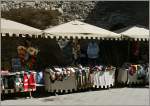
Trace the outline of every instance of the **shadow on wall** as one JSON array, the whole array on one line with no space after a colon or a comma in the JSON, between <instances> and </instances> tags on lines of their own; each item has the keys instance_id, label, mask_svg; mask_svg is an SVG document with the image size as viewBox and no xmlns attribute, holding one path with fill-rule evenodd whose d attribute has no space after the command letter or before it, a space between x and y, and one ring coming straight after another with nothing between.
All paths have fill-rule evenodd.
<instances>
[{"instance_id":1,"label":"shadow on wall","mask_svg":"<svg viewBox=\"0 0 150 106\"><path fill-rule=\"evenodd\" d=\"M85 22L98 26L104 28L112 30L116 30L115 26L116 27L117 25L118 29L119 29L126 26L138 24L141 25L148 27L149 27L149 2L147 1L99 1L95 6L95 7L89 14L85 20Z\"/></svg>"}]
</instances>

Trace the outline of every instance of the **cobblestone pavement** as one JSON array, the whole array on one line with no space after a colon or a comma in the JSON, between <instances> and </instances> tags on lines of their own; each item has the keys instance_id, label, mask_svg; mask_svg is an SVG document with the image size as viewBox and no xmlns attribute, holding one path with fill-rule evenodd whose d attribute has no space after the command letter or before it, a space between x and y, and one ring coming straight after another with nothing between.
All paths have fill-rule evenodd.
<instances>
[{"instance_id":1,"label":"cobblestone pavement","mask_svg":"<svg viewBox=\"0 0 150 106\"><path fill-rule=\"evenodd\" d=\"M85 92L75 93L60 95L43 97L27 99L24 98L12 99L3 100L1 103L2 106L5 105L42 105L137 105L149 105L149 89L147 88L111 88L113 89L105 90L91 91Z\"/></svg>"}]
</instances>

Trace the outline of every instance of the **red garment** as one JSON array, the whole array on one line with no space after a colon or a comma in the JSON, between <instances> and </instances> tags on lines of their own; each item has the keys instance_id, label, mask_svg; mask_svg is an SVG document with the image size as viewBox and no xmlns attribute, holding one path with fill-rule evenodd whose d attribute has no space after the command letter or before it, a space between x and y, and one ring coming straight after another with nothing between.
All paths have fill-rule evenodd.
<instances>
[{"instance_id":1,"label":"red garment","mask_svg":"<svg viewBox=\"0 0 150 106\"><path fill-rule=\"evenodd\" d=\"M134 75L135 74L137 69L137 65L131 65L131 67L129 71L130 75Z\"/></svg>"},{"instance_id":2,"label":"red garment","mask_svg":"<svg viewBox=\"0 0 150 106\"><path fill-rule=\"evenodd\" d=\"M24 74L23 80L24 88L24 92L27 92L28 90L28 77L26 71Z\"/></svg>"},{"instance_id":3,"label":"red garment","mask_svg":"<svg viewBox=\"0 0 150 106\"><path fill-rule=\"evenodd\" d=\"M36 83L34 75L35 77L35 75L32 71L29 78L29 89L31 89L33 91L37 90L36 89Z\"/></svg>"},{"instance_id":4,"label":"red garment","mask_svg":"<svg viewBox=\"0 0 150 106\"><path fill-rule=\"evenodd\" d=\"M36 57L35 56L31 56L31 61L30 59L29 65L30 69L32 69L34 64L35 64L36 60Z\"/></svg>"},{"instance_id":5,"label":"red garment","mask_svg":"<svg viewBox=\"0 0 150 106\"><path fill-rule=\"evenodd\" d=\"M134 56L138 56L139 55L139 51L140 47L139 42L134 42L132 47L132 51Z\"/></svg>"}]
</instances>

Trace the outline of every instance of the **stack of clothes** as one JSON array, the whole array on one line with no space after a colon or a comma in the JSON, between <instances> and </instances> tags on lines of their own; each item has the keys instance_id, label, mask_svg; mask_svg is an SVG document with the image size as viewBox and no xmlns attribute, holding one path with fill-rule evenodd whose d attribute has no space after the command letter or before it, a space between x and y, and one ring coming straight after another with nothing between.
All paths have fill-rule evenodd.
<instances>
[{"instance_id":1,"label":"stack of clothes","mask_svg":"<svg viewBox=\"0 0 150 106\"><path fill-rule=\"evenodd\" d=\"M75 89L74 90L78 89L77 88L76 82L75 69L72 67L50 67L52 68L47 68L44 72L45 89L50 92L54 92L54 91L58 92L60 90L64 90L66 91Z\"/></svg>"},{"instance_id":2,"label":"stack of clothes","mask_svg":"<svg viewBox=\"0 0 150 106\"><path fill-rule=\"evenodd\" d=\"M91 71L90 77L91 75L90 79L92 83L93 86L99 88L99 87L102 88L108 88L114 85L115 77L115 72L116 68L112 66L106 66L98 65L100 66L96 66L91 69L92 73Z\"/></svg>"},{"instance_id":3,"label":"stack of clothes","mask_svg":"<svg viewBox=\"0 0 150 106\"><path fill-rule=\"evenodd\" d=\"M49 71L50 75L50 79L53 84L56 80L59 81L67 80L68 78L69 77L74 75L75 73L75 71L73 67L65 67L67 68L63 67L65 68L58 67L55 67L51 68L46 69Z\"/></svg>"},{"instance_id":4,"label":"stack of clothes","mask_svg":"<svg viewBox=\"0 0 150 106\"><path fill-rule=\"evenodd\" d=\"M84 67L81 65L79 65L75 67L68 66L70 67L54 67L48 68L44 71L49 73L49 76L50 82L47 81L48 79L46 74L45 77L46 75L45 80L47 83L48 84L45 85L51 86L48 83L52 83L51 85L53 86L52 84L56 83L55 82L55 81L59 81L63 83L64 83L65 80L68 80L69 77L75 77L75 78L74 82L71 83L76 83L77 88L80 89L84 89L93 87L98 86L96 87L101 87L101 88L109 86L109 87L114 84L115 79L114 75L115 77L115 72L116 68L112 66L102 66L102 65L90 67Z\"/></svg>"},{"instance_id":5,"label":"stack of clothes","mask_svg":"<svg viewBox=\"0 0 150 106\"><path fill-rule=\"evenodd\" d=\"M124 81L122 82L127 82L127 84L138 83L144 83L149 79L148 72L148 65L144 64L137 64L125 63L120 69L118 75L118 82Z\"/></svg>"},{"instance_id":6,"label":"stack of clothes","mask_svg":"<svg viewBox=\"0 0 150 106\"><path fill-rule=\"evenodd\" d=\"M134 65L136 64L131 64L128 69L128 81L129 85L131 83L145 83L146 79L147 69L148 67L146 65L142 64L138 64Z\"/></svg>"}]
</instances>

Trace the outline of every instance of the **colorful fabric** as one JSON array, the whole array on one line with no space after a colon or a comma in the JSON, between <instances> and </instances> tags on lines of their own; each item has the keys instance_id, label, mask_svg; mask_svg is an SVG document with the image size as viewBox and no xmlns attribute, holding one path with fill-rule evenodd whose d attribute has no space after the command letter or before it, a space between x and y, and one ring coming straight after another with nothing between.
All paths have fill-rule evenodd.
<instances>
[{"instance_id":1,"label":"colorful fabric","mask_svg":"<svg viewBox=\"0 0 150 106\"><path fill-rule=\"evenodd\" d=\"M17 50L18 52L18 56L20 59L22 67L26 66L25 65L25 60L26 52L26 48L23 46L18 46Z\"/></svg>"},{"instance_id":2,"label":"colorful fabric","mask_svg":"<svg viewBox=\"0 0 150 106\"><path fill-rule=\"evenodd\" d=\"M24 90L23 89L23 83L21 78L19 74L17 76L16 74L15 83L15 87L16 91Z\"/></svg>"},{"instance_id":3,"label":"colorful fabric","mask_svg":"<svg viewBox=\"0 0 150 106\"><path fill-rule=\"evenodd\" d=\"M29 79L28 82L29 80L28 85L29 89L31 89L33 91L37 90L36 89L36 85L35 74L32 72L31 71Z\"/></svg>"},{"instance_id":4,"label":"colorful fabric","mask_svg":"<svg viewBox=\"0 0 150 106\"><path fill-rule=\"evenodd\" d=\"M27 48L23 46L18 46L17 51L18 49L18 55L21 61L21 64L24 69L24 67L27 68L27 65L29 69L33 69L33 67L36 62L36 56L38 53L38 49L32 48L34 47L29 47Z\"/></svg>"},{"instance_id":5,"label":"colorful fabric","mask_svg":"<svg viewBox=\"0 0 150 106\"><path fill-rule=\"evenodd\" d=\"M28 90L28 76L26 72L24 74L23 80L24 88L24 92L27 92Z\"/></svg>"},{"instance_id":6,"label":"colorful fabric","mask_svg":"<svg viewBox=\"0 0 150 106\"><path fill-rule=\"evenodd\" d=\"M43 73L42 71L38 72L37 71L36 80L37 84L43 84L44 82L43 76L44 78Z\"/></svg>"},{"instance_id":7,"label":"colorful fabric","mask_svg":"<svg viewBox=\"0 0 150 106\"><path fill-rule=\"evenodd\" d=\"M146 77L146 70L140 65L138 65L137 68L137 79L140 79L138 80L143 79Z\"/></svg>"},{"instance_id":8,"label":"colorful fabric","mask_svg":"<svg viewBox=\"0 0 150 106\"><path fill-rule=\"evenodd\" d=\"M93 68L92 66L92 68L88 67L84 67L80 65L77 67L68 67L60 68L48 69L50 74L50 79L53 84L56 80L61 81L59 78L61 77L62 80L64 80L71 76L72 74L71 75L72 71L76 77L77 84L77 88L84 88L93 86L94 84L98 86L104 86L105 84L105 82L113 81L115 77L111 76L113 71L114 72L116 68L111 66L107 67L101 66L102 65L98 66L97 66ZM107 69L109 70L108 74L111 74L106 77L110 77L105 79L104 74L107 71L102 71ZM105 81L108 79L109 79L109 81ZM109 78L112 77L111 79Z\"/></svg>"},{"instance_id":9,"label":"colorful fabric","mask_svg":"<svg viewBox=\"0 0 150 106\"><path fill-rule=\"evenodd\" d=\"M137 65L131 65L131 67L129 69L129 74L133 76L136 72L137 70Z\"/></svg>"}]
</instances>

